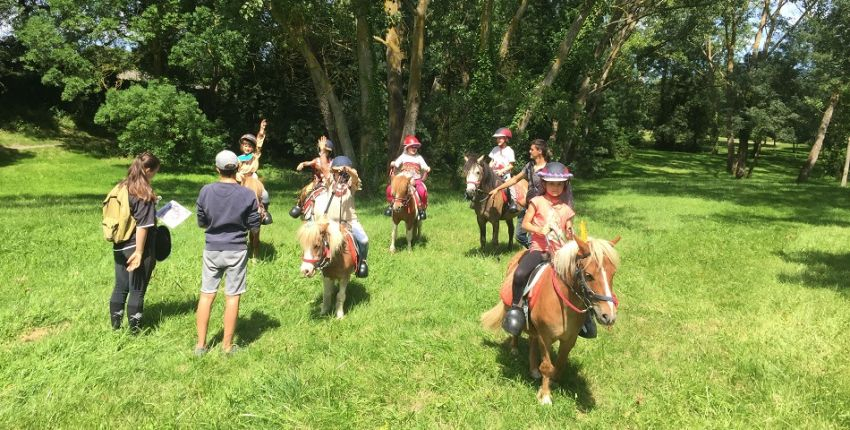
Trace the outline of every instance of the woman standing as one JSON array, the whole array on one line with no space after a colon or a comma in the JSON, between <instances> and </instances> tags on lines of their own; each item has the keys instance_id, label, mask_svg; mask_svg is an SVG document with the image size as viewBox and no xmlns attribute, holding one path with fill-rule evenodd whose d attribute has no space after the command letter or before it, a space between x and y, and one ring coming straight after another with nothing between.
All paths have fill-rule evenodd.
<instances>
[{"instance_id":1,"label":"woman standing","mask_svg":"<svg viewBox=\"0 0 850 430\"><path fill-rule=\"evenodd\" d=\"M121 326L125 305L130 329L133 333L139 332L144 304L144 296L156 262L154 253L156 224L155 207L157 197L149 183L160 169L160 160L149 152L145 152L134 159L128 170L127 177L120 183L128 189L130 209L137 226L129 240L113 244L115 276L115 285L110 301L110 313L112 328L118 330Z\"/></svg>"},{"instance_id":2,"label":"woman standing","mask_svg":"<svg viewBox=\"0 0 850 430\"><path fill-rule=\"evenodd\" d=\"M489 194L494 197L500 190L513 186L524 178L529 184L525 199L527 207L529 202L535 197L543 193L543 184L542 180L536 173L545 167L551 158L551 152L546 141L542 139L536 139L530 143L529 153L530 161L526 164L518 174L510 178L506 182L492 190ZM522 208L518 215L519 222L516 231L515 236L518 242L527 248L530 246L530 240L527 233L523 227L522 221L528 208ZM572 194L569 188L569 182L567 182L568 204L571 208L573 207Z\"/></svg>"}]
</instances>

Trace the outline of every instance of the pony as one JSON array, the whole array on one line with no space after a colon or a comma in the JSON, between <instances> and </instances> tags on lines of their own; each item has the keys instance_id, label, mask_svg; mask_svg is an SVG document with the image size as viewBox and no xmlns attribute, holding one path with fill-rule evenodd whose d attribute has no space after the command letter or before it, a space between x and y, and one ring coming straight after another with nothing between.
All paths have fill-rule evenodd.
<instances>
[{"instance_id":1,"label":"pony","mask_svg":"<svg viewBox=\"0 0 850 430\"><path fill-rule=\"evenodd\" d=\"M594 317L601 326L610 327L616 322L618 301L613 291L613 278L620 264L620 258L613 246L619 241L618 237L611 241L589 238L586 242L577 238L567 243L553 255L552 261L545 266L541 275L535 278L528 321L530 375L535 379L543 378L536 398L543 405L551 404L550 380L558 380L567 364L569 354L574 346L580 329L587 318ZM502 289L502 300L481 316L482 326L490 330L498 331L510 303L512 277L519 259L527 251L522 251L511 259ZM558 355L554 365L550 356L550 347L555 341L559 341ZM512 352L516 353L517 338L513 337L511 342Z\"/></svg>"},{"instance_id":2,"label":"pony","mask_svg":"<svg viewBox=\"0 0 850 430\"><path fill-rule=\"evenodd\" d=\"M405 222L408 251L410 251L412 246L412 242L420 237L422 222L418 216L418 210L415 196L416 192L413 183L412 176L406 172L401 172L393 177L391 184L391 190L393 198L392 211L392 216L393 228L391 236L389 252L393 253L396 251L395 244L398 226L401 221Z\"/></svg>"},{"instance_id":3,"label":"pony","mask_svg":"<svg viewBox=\"0 0 850 430\"><path fill-rule=\"evenodd\" d=\"M509 247L513 245L514 233L514 225L513 220L517 214L507 210L507 205L502 192L490 197L489 192L504 182L484 161L484 155L466 154L464 158L465 162L462 173L466 180L466 198L472 200L472 208L475 213L479 228L480 246L483 250L486 242L486 225L489 221L493 228L492 245L497 246L499 242L499 221L504 220L507 225L509 238L508 243ZM523 180L514 186L524 199L527 189L527 182ZM517 203L524 206L525 202L518 199Z\"/></svg>"},{"instance_id":4,"label":"pony","mask_svg":"<svg viewBox=\"0 0 850 430\"><path fill-rule=\"evenodd\" d=\"M262 196L265 190L264 186L260 180L251 175L244 175L242 178L241 185L250 190L255 194L258 204L261 220L265 218L266 214L265 207L262 200ZM248 245L250 258L255 258L259 255L260 233L260 226L256 229L252 229L249 233L249 241Z\"/></svg>"},{"instance_id":5,"label":"pony","mask_svg":"<svg viewBox=\"0 0 850 430\"><path fill-rule=\"evenodd\" d=\"M297 232L297 237L302 249L302 262L300 268L301 274L307 278L314 276L317 270L321 270L323 278L323 298L321 308L321 315L328 314L331 308L335 284L338 283L339 289L336 295L335 317L341 320L344 316L343 306L346 298L346 290L355 267L355 257L353 251L353 241L345 225L329 220L323 216L318 216L317 219L303 223Z\"/></svg>"}]
</instances>

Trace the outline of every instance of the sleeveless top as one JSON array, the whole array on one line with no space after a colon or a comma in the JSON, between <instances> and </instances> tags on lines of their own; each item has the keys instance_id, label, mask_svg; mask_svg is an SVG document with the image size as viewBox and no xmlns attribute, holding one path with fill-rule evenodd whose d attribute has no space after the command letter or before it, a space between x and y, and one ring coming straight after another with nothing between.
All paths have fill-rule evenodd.
<instances>
[{"instance_id":1,"label":"sleeveless top","mask_svg":"<svg viewBox=\"0 0 850 430\"><path fill-rule=\"evenodd\" d=\"M559 198L553 202L550 197L543 195L532 198L529 205L535 207L535 214L531 222L535 226L540 227L544 226L551 216L556 224L563 230L566 230L567 222L575 216L575 213L566 202ZM531 244L529 248L530 251L547 251L547 241L545 237L538 233L531 233ZM558 249L552 249L553 252Z\"/></svg>"}]
</instances>

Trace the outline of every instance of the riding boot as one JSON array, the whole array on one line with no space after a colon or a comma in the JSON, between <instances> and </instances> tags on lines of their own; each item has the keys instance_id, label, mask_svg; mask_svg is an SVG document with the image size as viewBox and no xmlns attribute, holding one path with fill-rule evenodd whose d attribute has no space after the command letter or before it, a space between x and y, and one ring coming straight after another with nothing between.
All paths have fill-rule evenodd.
<instances>
[{"instance_id":1,"label":"riding boot","mask_svg":"<svg viewBox=\"0 0 850 430\"><path fill-rule=\"evenodd\" d=\"M389 205L385 210L383 214L386 216L392 216L392 205Z\"/></svg>"},{"instance_id":2,"label":"riding boot","mask_svg":"<svg viewBox=\"0 0 850 430\"><path fill-rule=\"evenodd\" d=\"M359 242L357 244L359 249L360 255L359 261L355 275L359 278L364 278L368 277L368 265L366 260L368 255L368 242L365 243Z\"/></svg>"},{"instance_id":3,"label":"riding boot","mask_svg":"<svg viewBox=\"0 0 850 430\"><path fill-rule=\"evenodd\" d=\"M117 311L119 312L114 312L110 313L110 317L111 325L114 330L117 330L121 328L121 326L123 318L123 311Z\"/></svg>"},{"instance_id":4,"label":"riding boot","mask_svg":"<svg viewBox=\"0 0 850 430\"><path fill-rule=\"evenodd\" d=\"M597 337L597 327L595 321L592 315L588 315L583 326L581 328L578 335L583 338L592 339Z\"/></svg>"},{"instance_id":5,"label":"riding boot","mask_svg":"<svg viewBox=\"0 0 850 430\"><path fill-rule=\"evenodd\" d=\"M519 209L515 201L511 195L510 189L506 189L505 191L507 202L507 208L511 213L515 213L519 211Z\"/></svg>"}]
</instances>

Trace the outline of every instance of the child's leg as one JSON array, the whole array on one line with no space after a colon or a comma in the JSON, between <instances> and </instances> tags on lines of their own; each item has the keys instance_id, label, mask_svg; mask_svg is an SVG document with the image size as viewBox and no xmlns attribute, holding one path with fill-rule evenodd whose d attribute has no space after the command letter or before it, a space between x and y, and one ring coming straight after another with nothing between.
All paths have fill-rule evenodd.
<instances>
[{"instance_id":1,"label":"child's leg","mask_svg":"<svg viewBox=\"0 0 850 430\"><path fill-rule=\"evenodd\" d=\"M202 257L202 283L198 305L196 313L196 321L198 338L196 347L201 348L205 347L210 310L216 296L216 292L221 279L224 274L224 270L218 266L220 256L222 251L212 251L204 250Z\"/></svg>"},{"instance_id":2,"label":"child's leg","mask_svg":"<svg viewBox=\"0 0 850 430\"><path fill-rule=\"evenodd\" d=\"M232 296L226 296L225 308L223 326L223 335L222 348L224 352L229 352L233 346L233 339L238 317L239 303L241 295L234 295Z\"/></svg>"},{"instance_id":3,"label":"child's leg","mask_svg":"<svg viewBox=\"0 0 850 430\"><path fill-rule=\"evenodd\" d=\"M419 197L420 203L420 208L423 209L427 208L427 190L424 185L424 183L420 180L416 180L415 185L417 193Z\"/></svg>"},{"instance_id":4,"label":"child's leg","mask_svg":"<svg viewBox=\"0 0 850 430\"><path fill-rule=\"evenodd\" d=\"M203 293L202 291L198 304L196 314L197 338L196 348L205 348L209 320L211 308L216 296L216 292L210 293Z\"/></svg>"},{"instance_id":5,"label":"child's leg","mask_svg":"<svg viewBox=\"0 0 850 430\"><path fill-rule=\"evenodd\" d=\"M119 329L123 319L124 309L127 297L129 293L130 279L130 272L127 273L126 252L129 251L131 255L133 250L122 251L114 252L114 260L115 282L109 305L110 309L110 318L113 329Z\"/></svg>"},{"instance_id":6,"label":"child's leg","mask_svg":"<svg viewBox=\"0 0 850 430\"><path fill-rule=\"evenodd\" d=\"M222 348L224 352L230 352L233 345L233 337L236 329L240 297L246 291L247 281L247 250L241 251L225 251L223 262L227 267L226 272L225 289L226 297L223 327L224 333L222 343Z\"/></svg>"},{"instance_id":7,"label":"child's leg","mask_svg":"<svg viewBox=\"0 0 850 430\"><path fill-rule=\"evenodd\" d=\"M391 185L387 185L386 192L386 199L388 204L392 204L393 202L393 197L391 187Z\"/></svg>"}]
</instances>

